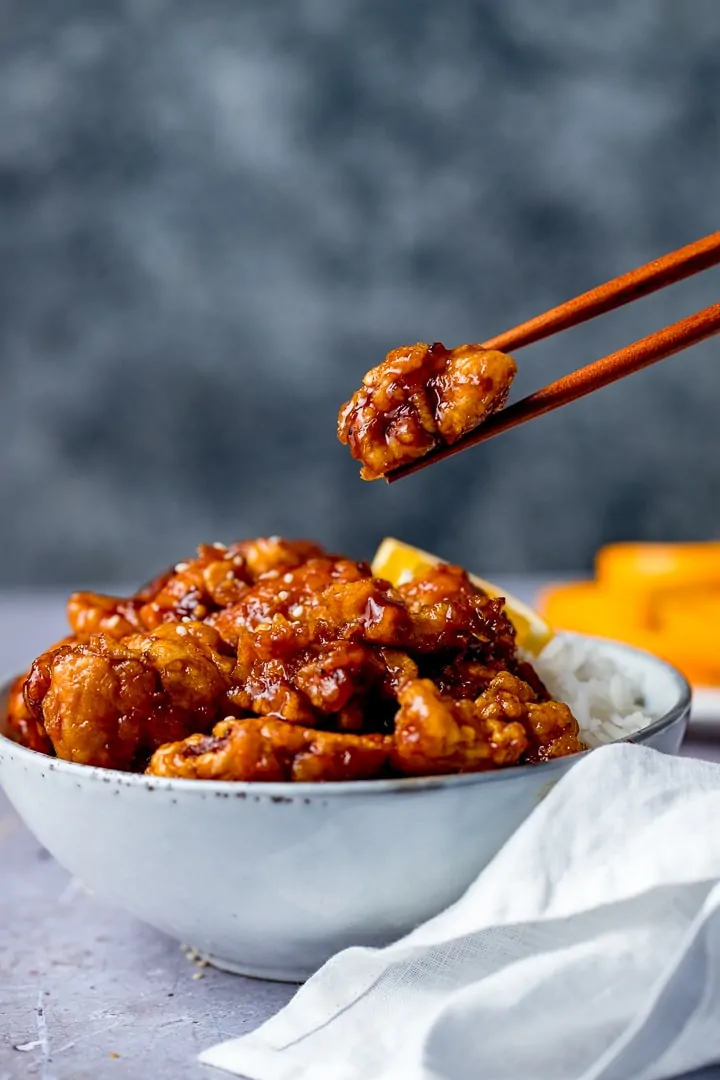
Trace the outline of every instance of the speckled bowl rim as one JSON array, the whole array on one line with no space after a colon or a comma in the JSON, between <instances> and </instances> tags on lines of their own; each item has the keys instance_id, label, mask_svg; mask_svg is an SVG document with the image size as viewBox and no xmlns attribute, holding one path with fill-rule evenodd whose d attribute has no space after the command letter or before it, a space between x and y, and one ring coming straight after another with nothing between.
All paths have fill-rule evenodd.
<instances>
[{"instance_id":1,"label":"speckled bowl rim","mask_svg":"<svg viewBox=\"0 0 720 1080\"><path fill-rule=\"evenodd\" d=\"M283 802L298 798L320 798L421 792L429 789L515 781L530 774L542 777L564 769L569 761L574 762L592 753L593 749L545 762L482 772L433 776L350 781L313 782L216 781L158 777L78 764L51 757L21 746L0 732L0 762L6 754L35 767L38 759L45 760L47 772L57 772L75 779L153 791L165 791L203 797L215 793L238 796L258 794ZM671 727L689 713L692 697L691 688L687 680L677 668L648 651L611 639L595 635L560 632L558 637L609 645L615 650L644 659L669 674L677 687L678 700L662 717L624 738L613 740L605 745L621 743L642 743ZM8 692L16 676L0 682L0 699Z\"/></svg>"}]
</instances>

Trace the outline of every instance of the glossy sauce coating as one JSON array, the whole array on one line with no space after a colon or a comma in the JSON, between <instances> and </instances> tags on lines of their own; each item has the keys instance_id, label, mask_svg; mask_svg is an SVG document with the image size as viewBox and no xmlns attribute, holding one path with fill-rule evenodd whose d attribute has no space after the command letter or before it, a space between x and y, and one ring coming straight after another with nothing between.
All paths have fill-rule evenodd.
<instances>
[{"instance_id":1,"label":"glossy sauce coating","mask_svg":"<svg viewBox=\"0 0 720 1080\"><path fill-rule=\"evenodd\" d=\"M361 463L361 476L368 480L376 479L423 456L440 444L453 444L504 405L517 369L514 360L508 355L476 345L466 345L450 350L441 344L420 343L392 350L383 362L365 374L362 386L340 410L338 418L338 439L349 446L352 456Z\"/></svg>"},{"instance_id":2,"label":"glossy sauce coating","mask_svg":"<svg viewBox=\"0 0 720 1080\"><path fill-rule=\"evenodd\" d=\"M488 597L461 568L439 564L398 588L372 575L367 564L328 554L311 542L262 538L229 545L201 545L196 558L181 563L129 598L75 594L68 605L72 636L42 654L11 694L7 720L11 736L33 749L83 764L199 779L322 781L474 771L542 760L583 750L576 722L567 706L552 701L533 668L517 656L514 631L500 599Z\"/></svg>"}]
</instances>

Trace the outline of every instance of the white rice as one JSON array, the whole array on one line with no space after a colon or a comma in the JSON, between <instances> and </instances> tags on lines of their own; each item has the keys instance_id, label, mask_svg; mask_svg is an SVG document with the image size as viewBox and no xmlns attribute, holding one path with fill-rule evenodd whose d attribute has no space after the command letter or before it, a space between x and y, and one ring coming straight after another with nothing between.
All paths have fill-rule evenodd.
<instances>
[{"instance_id":1,"label":"white rice","mask_svg":"<svg viewBox=\"0 0 720 1080\"><path fill-rule=\"evenodd\" d=\"M614 740L626 738L660 717L647 708L641 679L620 666L609 655L604 655L591 643L559 635L551 640L538 657L528 657L553 698L567 704L577 719L583 740L592 748Z\"/></svg>"}]
</instances>

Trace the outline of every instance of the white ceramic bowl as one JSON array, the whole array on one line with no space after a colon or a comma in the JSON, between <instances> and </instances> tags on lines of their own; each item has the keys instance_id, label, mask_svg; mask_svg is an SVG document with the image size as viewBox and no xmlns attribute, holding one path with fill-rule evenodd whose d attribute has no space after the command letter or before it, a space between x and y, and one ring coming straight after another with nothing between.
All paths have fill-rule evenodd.
<instances>
[{"instance_id":1,"label":"white ceramic bowl","mask_svg":"<svg viewBox=\"0 0 720 1080\"><path fill-rule=\"evenodd\" d=\"M304 980L336 951L353 944L379 946L395 940L457 899L543 797L581 755L532 766L462 776L320 784L205 782L161 779L72 764L24 749L0 734L0 779L11 802L35 836L62 865L90 888L168 934L191 945L221 968L260 977L293 981ZM593 638L596 648L641 677L649 710L662 718L632 737L632 741L676 753L685 733L690 709L690 689L682 676L661 660L626 646Z\"/></svg>"}]
</instances>

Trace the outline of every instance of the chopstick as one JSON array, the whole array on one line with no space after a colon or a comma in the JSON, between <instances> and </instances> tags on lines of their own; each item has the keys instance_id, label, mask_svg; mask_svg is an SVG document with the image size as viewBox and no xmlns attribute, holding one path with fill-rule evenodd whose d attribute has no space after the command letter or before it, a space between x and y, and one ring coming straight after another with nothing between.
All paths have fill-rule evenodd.
<instances>
[{"instance_id":1,"label":"chopstick","mask_svg":"<svg viewBox=\"0 0 720 1080\"><path fill-rule=\"evenodd\" d=\"M567 375L493 415L485 422L452 445L444 445L409 465L388 473L385 478L390 483L526 422L589 394L622 378L679 352L720 332L720 302L652 334Z\"/></svg>"},{"instance_id":2,"label":"chopstick","mask_svg":"<svg viewBox=\"0 0 720 1080\"><path fill-rule=\"evenodd\" d=\"M720 263L720 230L618 277L518 326L496 336L483 343L483 347L507 352L543 339L617 308Z\"/></svg>"},{"instance_id":3,"label":"chopstick","mask_svg":"<svg viewBox=\"0 0 720 1080\"><path fill-rule=\"evenodd\" d=\"M497 413L452 445L442 445L414 462L387 473L385 479L390 483L572 401L707 338L718 332L717 315L719 305L715 305L570 374ZM510 351L543 339L673 284L720 263L720 230L639 267L484 342L483 348Z\"/></svg>"}]
</instances>

